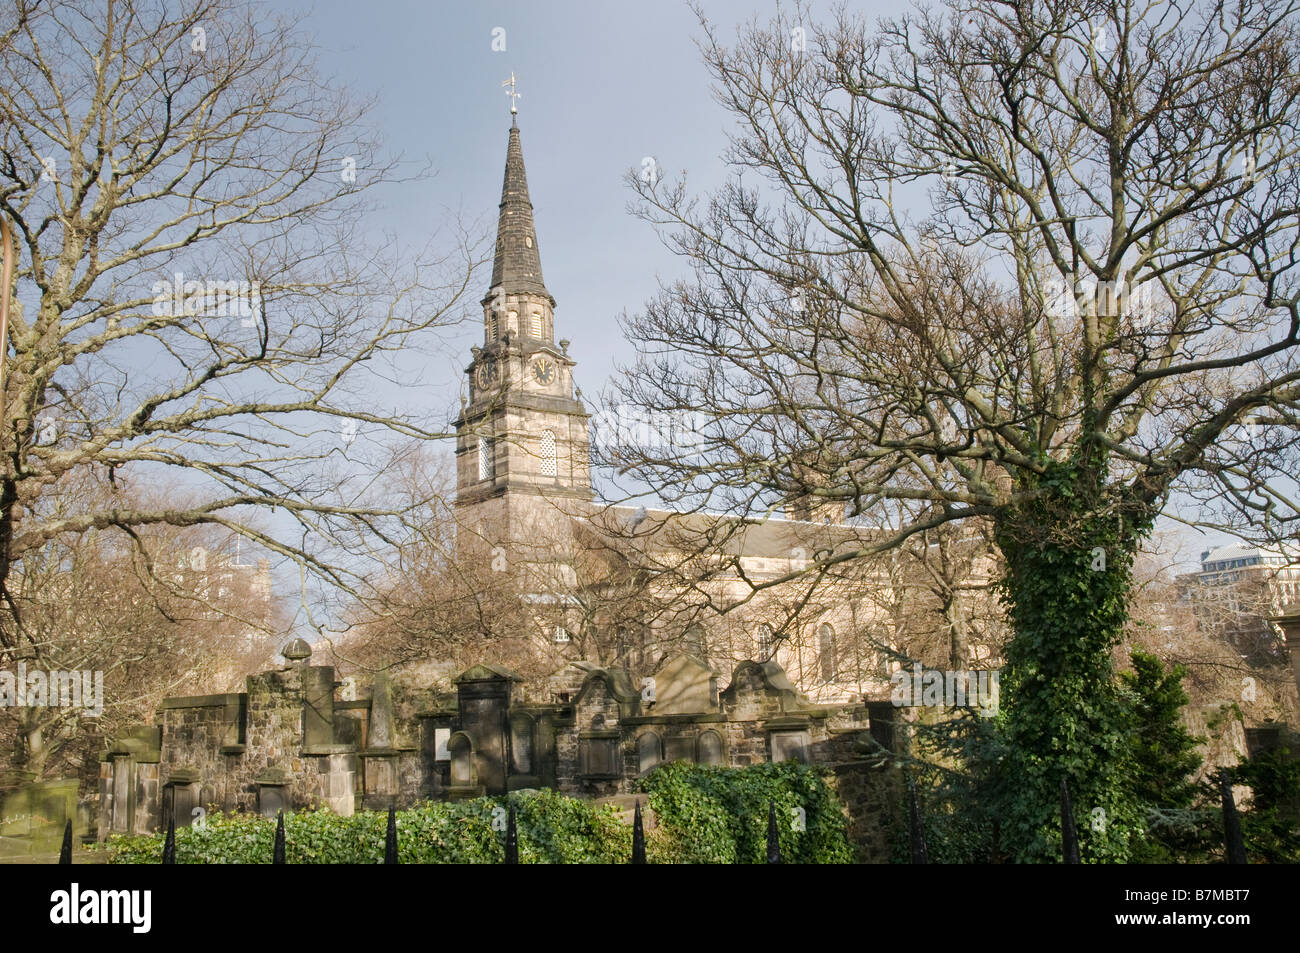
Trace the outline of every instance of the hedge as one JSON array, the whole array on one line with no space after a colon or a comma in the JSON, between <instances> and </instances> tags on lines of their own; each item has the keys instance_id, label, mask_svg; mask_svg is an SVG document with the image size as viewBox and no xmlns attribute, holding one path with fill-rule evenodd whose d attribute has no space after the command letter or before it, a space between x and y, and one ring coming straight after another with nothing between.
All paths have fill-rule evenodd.
<instances>
[{"instance_id":1,"label":"hedge","mask_svg":"<svg viewBox=\"0 0 1300 953\"><path fill-rule=\"evenodd\" d=\"M840 808L817 772L792 763L727 770L673 762L656 770L641 783L659 823L647 836L647 859L652 863L759 863L764 862L769 798L776 802L782 854L787 862L848 863L852 854ZM503 809L515 805L520 863L627 863L631 854L632 828L620 820L617 808L544 790L513 793L509 798L482 798L453 802L428 802L396 813L400 864L502 863L504 857ZM383 861L388 816L383 812L360 812L347 818L322 810L285 814L287 864L375 864ZM276 822L258 815L209 813L203 826L176 830L177 864L270 863ZM160 864L165 836L161 835L109 838L111 863Z\"/></svg>"},{"instance_id":2,"label":"hedge","mask_svg":"<svg viewBox=\"0 0 1300 953\"><path fill-rule=\"evenodd\" d=\"M820 771L795 762L765 763L739 769L702 766L681 761L662 765L643 780L642 786L658 819L658 828L647 842L648 860L683 863L765 863L770 803L774 803L782 860L787 863L838 864L853 862L854 851L847 833L847 819Z\"/></svg>"}]
</instances>

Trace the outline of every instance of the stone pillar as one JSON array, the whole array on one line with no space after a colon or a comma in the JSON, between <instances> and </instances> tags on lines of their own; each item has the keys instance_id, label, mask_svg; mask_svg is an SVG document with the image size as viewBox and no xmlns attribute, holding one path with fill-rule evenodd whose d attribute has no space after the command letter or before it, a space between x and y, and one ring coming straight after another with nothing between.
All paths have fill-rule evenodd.
<instances>
[{"instance_id":1,"label":"stone pillar","mask_svg":"<svg viewBox=\"0 0 1300 953\"><path fill-rule=\"evenodd\" d=\"M390 683L386 675L380 672L373 680L366 744L361 756L364 764L364 806L370 810L379 810L395 805L400 788L398 775L397 752L394 741L393 709Z\"/></svg>"},{"instance_id":2,"label":"stone pillar","mask_svg":"<svg viewBox=\"0 0 1300 953\"><path fill-rule=\"evenodd\" d=\"M1296 683L1297 693L1300 694L1300 603L1293 603L1284 608L1282 615L1271 620L1281 630L1285 646L1289 650L1294 678Z\"/></svg>"}]
</instances>

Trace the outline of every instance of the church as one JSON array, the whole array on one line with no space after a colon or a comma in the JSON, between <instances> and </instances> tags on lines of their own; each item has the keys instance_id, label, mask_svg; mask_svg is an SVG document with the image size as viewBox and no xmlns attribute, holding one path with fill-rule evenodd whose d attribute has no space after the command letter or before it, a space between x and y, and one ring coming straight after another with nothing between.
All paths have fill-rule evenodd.
<instances>
[{"instance_id":1,"label":"church","mask_svg":"<svg viewBox=\"0 0 1300 953\"><path fill-rule=\"evenodd\" d=\"M626 670L638 684L680 649L725 674L742 660L776 661L808 698L831 703L886 697L890 673L898 669L897 642L874 590L864 600L862 575L800 574L817 556L869 543L870 529L848 524L828 507L790 501L786 517L748 523L705 513L682 513L597 502L592 480L591 412L582 403L567 339L557 337L556 300L546 285L518 124L513 119L508 137L491 282L483 299L483 344L472 346L455 431L456 512L462 560L505 564L521 586L520 595L547 609L536 612L537 641L557 666L568 660L594 662ZM615 607L591 594L636 589L639 598Z\"/></svg>"},{"instance_id":2,"label":"church","mask_svg":"<svg viewBox=\"0 0 1300 953\"><path fill-rule=\"evenodd\" d=\"M296 638L282 649L284 666L250 676L241 692L164 699L153 722L114 737L101 755L97 835L148 832L189 823L202 808L261 813L321 807L338 813L539 788L588 797L626 797L656 764L677 760L733 767L792 759L829 768L861 841L884 846L893 773L882 773L910 715L891 699L890 675L899 671L898 630L910 624L878 597L896 591L899 577L838 576L817 569L826 555L870 541L872 531L792 500L786 517L747 522L716 514L675 512L599 502L593 488L589 411L580 398L567 339L556 340L556 302L545 282L518 125L512 122L508 138L492 279L483 300L483 342L471 348L461 409L455 423L457 558L460 568L523 607L524 641L546 664L544 677L525 678L510 666L482 658L444 678L424 678L418 666L339 679L333 664L315 664L312 646ZM976 659L975 647L961 645L957 662Z\"/></svg>"}]
</instances>

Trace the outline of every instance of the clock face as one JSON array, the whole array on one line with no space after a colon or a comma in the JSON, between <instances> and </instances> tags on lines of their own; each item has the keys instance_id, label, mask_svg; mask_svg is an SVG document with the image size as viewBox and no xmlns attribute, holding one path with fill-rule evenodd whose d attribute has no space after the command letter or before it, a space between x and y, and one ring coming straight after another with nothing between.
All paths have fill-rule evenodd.
<instances>
[{"instance_id":1,"label":"clock face","mask_svg":"<svg viewBox=\"0 0 1300 953\"><path fill-rule=\"evenodd\" d=\"M486 360L478 367L478 382L480 386L485 388L490 386L495 381L497 372L495 361Z\"/></svg>"},{"instance_id":2,"label":"clock face","mask_svg":"<svg viewBox=\"0 0 1300 953\"><path fill-rule=\"evenodd\" d=\"M532 364L534 378L540 383L546 385L554 381L556 374L556 365L551 361L541 357Z\"/></svg>"}]
</instances>

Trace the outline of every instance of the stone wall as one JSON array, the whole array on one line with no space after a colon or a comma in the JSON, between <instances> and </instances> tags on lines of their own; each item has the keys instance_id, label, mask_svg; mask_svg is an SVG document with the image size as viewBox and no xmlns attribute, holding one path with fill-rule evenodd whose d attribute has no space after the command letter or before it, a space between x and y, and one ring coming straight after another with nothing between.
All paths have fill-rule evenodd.
<instances>
[{"instance_id":1,"label":"stone wall","mask_svg":"<svg viewBox=\"0 0 1300 953\"><path fill-rule=\"evenodd\" d=\"M119 737L102 756L100 838L111 832L144 833L191 823L198 809L253 812L323 808L340 813L413 804L421 800L474 796L542 786L593 799L634 793L641 778L661 762L683 760L735 767L791 759L827 767L867 859L886 858L886 806L896 787L879 754L892 743L887 712L873 713L868 706L817 705L800 694L776 663L741 662L721 692L716 673L690 655L668 660L654 680L634 688L625 672L570 665L550 681L563 688L550 704L526 697L517 674L489 665L474 666L455 679L452 693L375 678L367 690L341 699L332 667L309 665L310 648L297 641L285 649L286 667L249 677L244 693L167 699L157 713L156 724Z\"/></svg>"}]
</instances>

